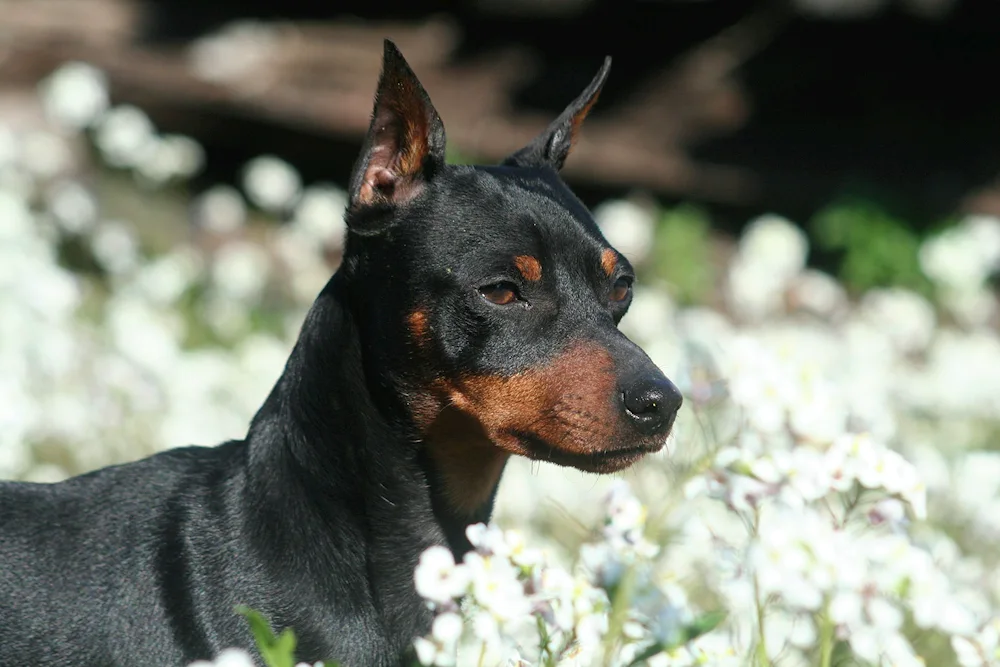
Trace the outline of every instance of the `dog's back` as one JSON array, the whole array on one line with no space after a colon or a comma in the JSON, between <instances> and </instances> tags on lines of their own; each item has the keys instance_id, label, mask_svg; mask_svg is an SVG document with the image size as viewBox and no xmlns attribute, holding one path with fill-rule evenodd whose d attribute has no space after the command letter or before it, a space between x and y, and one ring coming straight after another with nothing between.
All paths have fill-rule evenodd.
<instances>
[{"instance_id":1,"label":"dog's back","mask_svg":"<svg viewBox=\"0 0 1000 667\"><path fill-rule=\"evenodd\" d=\"M147 656L151 664L178 664L189 657L177 649L180 640L197 638L198 610L188 596L224 594L231 569L225 564L243 558L240 516L233 504L241 494L243 443L231 443L215 448L186 448L166 452L139 462L107 468L56 484L0 483L0 657L29 656L35 665L127 664L138 656ZM237 631L239 625L229 615L211 622ZM243 638L234 631L217 649Z\"/></svg>"}]
</instances>

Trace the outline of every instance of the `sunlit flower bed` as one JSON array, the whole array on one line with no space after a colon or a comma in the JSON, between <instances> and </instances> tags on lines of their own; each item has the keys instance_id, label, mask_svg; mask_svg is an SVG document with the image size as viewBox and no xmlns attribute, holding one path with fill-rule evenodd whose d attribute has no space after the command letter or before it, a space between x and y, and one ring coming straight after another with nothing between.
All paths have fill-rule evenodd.
<instances>
[{"instance_id":1,"label":"sunlit flower bed","mask_svg":"<svg viewBox=\"0 0 1000 667\"><path fill-rule=\"evenodd\" d=\"M902 289L874 290L852 299L834 279L806 267L808 240L794 224L772 215L751 222L729 259L715 307L678 307L669 286L641 283L655 222L645 209L628 201L613 201L594 211L605 232L639 267L640 285L623 327L681 387L687 400L667 451L612 479L513 460L501 485L494 525L469 529L475 549L458 564L443 547L426 551L414 575L416 588L436 614L432 631L414 645L421 663L441 665L1000 665L1000 343L997 296L988 279L1000 269L1000 220L971 217L923 243L920 268L935 285L935 301ZM309 304L333 271L342 244L344 193L332 184L303 185L296 171L277 157L263 157L248 164L240 189L221 185L189 197L183 186L205 157L190 138L161 135L141 110L110 106L100 73L76 64L58 71L40 88L38 122L0 128L0 477L47 481L172 447L239 437L278 376ZM97 179L111 168L111 178L152 201L184 198L171 235L142 221L112 217ZM216 665L249 665L247 655L230 651Z\"/></svg>"}]
</instances>

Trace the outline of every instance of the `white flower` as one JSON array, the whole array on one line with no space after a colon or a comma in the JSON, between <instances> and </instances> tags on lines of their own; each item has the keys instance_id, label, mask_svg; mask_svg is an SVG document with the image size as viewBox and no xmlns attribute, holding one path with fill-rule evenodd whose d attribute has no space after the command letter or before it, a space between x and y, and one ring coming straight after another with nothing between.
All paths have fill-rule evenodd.
<instances>
[{"instance_id":1,"label":"white flower","mask_svg":"<svg viewBox=\"0 0 1000 667\"><path fill-rule=\"evenodd\" d=\"M830 317L836 315L847 306L847 296L843 287L833 278L827 274L817 271L808 269L803 271L793 279L791 290L795 304L820 315Z\"/></svg>"},{"instance_id":2,"label":"white flower","mask_svg":"<svg viewBox=\"0 0 1000 667\"><path fill-rule=\"evenodd\" d=\"M589 573L590 579L603 588L610 589L617 585L626 570L626 566L617 552L607 543L600 543L596 544L585 544L580 547L580 565Z\"/></svg>"},{"instance_id":3,"label":"white flower","mask_svg":"<svg viewBox=\"0 0 1000 667\"><path fill-rule=\"evenodd\" d=\"M246 165L243 171L243 187L250 201L266 211L279 212L290 209L299 197L301 189L301 180L299 174L291 165L277 157L268 155L255 158Z\"/></svg>"},{"instance_id":4,"label":"white flower","mask_svg":"<svg viewBox=\"0 0 1000 667\"><path fill-rule=\"evenodd\" d=\"M230 186L218 185L207 190L198 196L193 203L194 219L204 228L214 233L221 234L227 234L235 231L245 224L247 214L245 202L239 191Z\"/></svg>"},{"instance_id":5,"label":"white flower","mask_svg":"<svg viewBox=\"0 0 1000 667\"><path fill-rule=\"evenodd\" d=\"M509 551L503 531L495 525L478 523L470 525L466 528L466 536L470 543L474 547L483 555L495 555L506 556Z\"/></svg>"},{"instance_id":6,"label":"white flower","mask_svg":"<svg viewBox=\"0 0 1000 667\"><path fill-rule=\"evenodd\" d=\"M817 513L808 508L796 510L778 507L761 514L757 538L751 545L747 560L753 571L761 595L776 594L792 609L814 611L820 608L825 593L833 583L828 562L823 561L824 555L832 553L838 545L832 527Z\"/></svg>"},{"instance_id":7,"label":"white flower","mask_svg":"<svg viewBox=\"0 0 1000 667\"><path fill-rule=\"evenodd\" d=\"M987 657L989 654L985 653L978 645L968 638L960 636L953 636L951 639L951 646L961 667L990 667L991 663Z\"/></svg>"},{"instance_id":8,"label":"white flower","mask_svg":"<svg viewBox=\"0 0 1000 667\"><path fill-rule=\"evenodd\" d=\"M454 646L462 635L463 627L463 623L461 618L458 614L451 612L447 612L437 616L432 623L431 636L438 641L444 646Z\"/></svg>"},{"instance_id":9,"label":"white flower","mask_svg":"<svg viewBox=\"0 0 1000 667\"><path fill-rule=\"evenodd\" d=\"M808 247L806 236L800 229L783 218L773 215L766 215L756 219L747 226L740 240L738 252L730 266L727 284L727 294L732 305L740 314L752 319L760 318L781 308L785 291L790 285L793 278L804 268Z\"/></svg>"},{"instance_id":10,"label":"white flower","mask_svg":"<svg viewBox=\"0 0 1000 667\"><path fill-rule=\"evenodd\" d=\"M201 660L190 663L189 667L255 667L255 663L249 654L245 650L234 648L224 650L218 654L214 660L210 661Z\"/></svg>"},{"instance_id":11,"label":"white flower","mask_svg":"<svg viewBox=\"0 0 1000 667\"><path fill-rule=\"evenodd\" d=\"M419 637L414 641L414 645L419 662L423 665L434 665L442 667L450 667L456 664L456 652L454 646L445 646L423 637Z\"/></svg>"},{"instance_id":12,"label":"white flower","mask_svg":"<svg viewBox=\"0 0 1000 667\"><path fill-rule=\"evenodd\" d=\"M108 328L118 352L140 366L157 375L162 377L170 367L175 367L180 353L180 342L183 331L179 322L172 314L159 311L146 302L117 294L106 306L106 315Z\"/></svg>"},{"instance_id":13,"label":"white flower","mask_svg":"<svg viewBox=\"0 0 1000 667\"><path fill-rule=\"evenodd\" d=\"M326 185L324 186L312 186L305 189L295 209L292 224L300 230L318 246L328 244L334 247L342 247L346 230L344 219L347 203L346 193L337 187Z\"/></svg>"},{"instance_id":14,"label":"white flower","mask_svg":"<svg viewBox=\"0 0 1000 667\"><path fill-rule=\"evenodd\" d=\"M52 120L66 127L76 129L88 127L107 109L109 101L107 87L107 81L104 73L90 65L79 62L73 62L62 66L41 83L42 97L46 112Z\"/></svg>"},{"instance_id":15,"label":"white flower","mask_svg":"<svg viewBox=\"0 0 1000 667\"><path fill-rule=\"evenodd\" d=\"M924 242L919 251L919 259L923 272L939 285L959 292L980 287L991 271L995 269L1000 253L997 249L996 233L993 229L993 224L974 218L973 221L950 228Z\"/></svg>"},{"instance_id":16,"label":"white flower","mask_svg":"<svg viewBox=\"0 0 1000 667\"><path fill-rule=\"evenodd\" d=\"M501 642L501 638L500 627L497 618L486 610L479 610L473 616L471 620L471 625L474 636L485 645L489 647L497 647Z\"/></svg>"},{"instance_id":17,"label":"white flower","mask_svg":"<svg viewBox=\"0 0 1000 667\"><path fill-rule=\"evenodd\" d=\"M9 173L15 169L20 155L20 143L18 138L12 129L5 126L0 126L0 169L2 169L2 173Z\"/></svg>"},{"instance_id":18,"label":"white flower","mask_svg":"<svg viewBox=\"0 0 1000 667\"><path fill-rule=\"evenodd\" d=\"M985 266L994 270L1000 268L1000 218L992 216L971 216L962 222L965 232L975 239L978 254Z\"/></svg>"},{"instance_id":19,"label":"white flower","mask_svg":"<svg viewBox=\"0 0 1000 667\"><path fill-rule=\"evenodd\" d=\"M188 50L189 62L194 75L207 81L246 85L260 77L264 68L278 46L278 36L274 27L260 21L238 21L223 27L219 32L197 39Z\"/></svg>"},{"instance_id":20,"label":"white flower","mask_svg":"<svg viewBox=\"0 0 1000 667\"><path fill-rule=\"evenodd\" d=\"M153 185L160 185L173 180L185 180L197 174L202 168L204 161L204 152L199 143L189 137L178 135L166 135L152 138L142 149L142 154L134 163L138 174Z\"/></svg>"},{"instance_id":21,"label":"white flower","mask_svg":"<svg viewBox=\"0 0 1000 667\"><path fill-rule=\"evenodd\" d=\"M113 221L108 221L98 224L91 237L90 246L95 258L108 273L118 274L129 271L135 267L138 261L138 241L132 227L121 222Z\"/></svg>"},{"instance_id":22,"label":"white flower","mask_svg":"<svg viewBox=\"0 0 1000 667\"><path fill-rule=\"evenodd\" d=\"M667 586L656 591L656 595L650 596L646 604L640 607L640 612L647 616L647 627L653 639L666 646L673 646L682 642L684 629L692 622L693 616L686 595L683 590L676 586Z\"/></svg>"},{"instance_id":23,"label":"white flower","mask_svg":"<svg viewBox=\"0 0 1000 667\"><path fill-rule=\"evenodd\" d=\"M202 257L190 248L182 247L141 266L131 287L140 294L142 298L161 305L167 305L175 302L200 278L203 268Z\"/></svg>"},{"instance_id":24,"label":"white flower","mask_svg":"<svg viewBox=\"0 0 1000 667\"><path fill-rule=\"evenodd\" d=\"M991 288L986 285L971 287L958 290L946 288L942 289L940 295L940 301L955 319L958 323L967 328L979 328L988 325L998 309L997 300Z\"/></svg>"},{"instance_id":25,"label":"white flower","mask_svg":"<svg viewBox=\"0 0 1000 667\"><path fill-rule=\"evenodd\" d=\"M936 325L936 318L933 308L929 302L918 294L901 288L871 290L864 297L861 303L861 314L871 325L883 330L900 350L907 352L918 352L924 350L931 341Z\"/></svg>"},{"instance_id":26,"label":"white flower","mask_svg":"<svg viewBox=\"0 0 1000 667\"><path fill-rule=\"evenodd\" d=\"M421 665L433 665L438 651L437 646L431 641L423 637L418 637L414 642L414 646L416 651L417 657Z\"/></svg>"},{"instance_id":27,"label":"white flower","mask_svg":"<svg viewBox=\"0 0 1000 667\"><path fill-rule=\"evenodd\" d=\"M608 632L609 626L609 618L606 612L583 615L575 626L575 633L578 641L582 649L586 651L591 651L599 647Z\"/></svg>"},{"instance_id":28,"label":"white flower","mask_svg":"<svg viewBox=\"0 0 1000 667\"><path fill-rule=\"evenodd\" d=\"M73 234L80 234L90 231L96 222L97 210L97 204L92 194L76 181L66 181L55 185L48 194L48 203L50 211L63 229L67 232Z\"/></svg>"},{"instance_id":29,"label":"white flower","mask_svg":"<svg viewBox=\"0 0 1000 667\"><path fill-rule=\"evenodd\" d=\"M636 543L641 538L646 518L646 509L642 504L633 494L627 483L620 481L612 487L606 497L606 511L608 523L607 529L612 536L620 536L632 543Z\"/></svg>"},{"instance_id":30,"label":"white flower","mask_svg":"<svg viewBox=\"0 0 1000 667\"><path fill-rule=\"evenodd\" d=\"M783 279L791 278L803 269L808 251L808 241L804 231L786 219L776 215L764 215L750 222L744 230L739 243L739 254L757 266L769 266L772 272Z\"/></svg>"},{"instance_id":31,"label":"white flower","mask_svg":"<svg viewBox=\"0 0 1000 667\"><path fill-rule=\"evenodd\" d=\"M504 532L504 540L506 544L509 558L516 566L530 570L540 567L545 562L545 553L540 549L530 547L523 534L517 531L509 530Z\"/></svg>"},{"instance_id":32,"label":"white flower","mask_svg":"<svg viewBox=\"0 0 1000 667\"><path fill-rule=\"evenodd\" d=\"M956 635L951 638L951 644L961 667L993 667L1000 662L1000 619L994 618L985 624L978 632L965 635Z\"/></svg>"},{"instance_id":33,"label":"white flower","mask_svg":"<svg viewBox=\"0 0 1000 667\"><path fill-rule=\"evenodd\" d=\"M898 525L905 520L905 509L901 501L892 498L886 498L877 502L868 512L868 519L873 525L888 524L892 526Z\"/></svg>"},{"instance_id":34,"label":"white flower","mask_svg":"<svg viewBox=\"0 0 1000 667\"><path fill-rule=\"evenodd\" d=\"M489 612L501 622L518 618L527 614L530 608L530 604L524 593L523 585L518 582L518 572L507 559L499 556L483 556L476 552L470 552L465 555L463 562L468 571L471 582L470 592L476 603Z\"/></svg>"},{"instance_id":35,"label":"white flower","mask_svg":"<svg viewBox=\"0 0 1000 667\"><path fill-rule=\"evenodd\" d=\"M427 600L439 604L448 603L464 594L468 586L469 580L469 571L464 565L457 565L450 550L442 546L433 546L424 551L415 570L415 586L417 593Z\"/></svg>"},{"instance_id":36,"label":"white flower","mask_svg":"<svg viewBox=\"0 0 1000 667\"><path fill-rule=\"evenodd\" d=\"M633 263L640 263L646 259L652 247L654 235L654 221L649 211L636 203L626 200L609 200L594 208L593 215L601 231L610 245L614 247Z\"/></svg>"},{"instance_id":37,"label":"white flower","mask_svg":"<svg viewBox=\"0 0 1000 667\"><path fill-rule=\"evenodd\" d=\"M213 284L227 297L246 303L258 300L267 283L270 269L270 260L267 254L258 244L241 241L231 241L220 248L214 259L212 267Z\"/></svg>"},{"instance_id":38,"label":"white flower","mask_svg":"<svg viewBox=\"0 0 1000 667\"><path fill-rule=\"evenodd\" d=\"M811 502L822 498L835 489L834 483L826 456L818 451L805 446L795 448L785 455L777 456L778 468L784 476L786 482L799 496L807 502Z\"/></svg>"},{"instance_id":39,"label":"white flower","mask_svg":"<svg viewBox=\"0 0 1000 667\"><path fill-rule=\"evenodd\" d=\"M146 113L133 106L124 105L110 109L99 119L95 139L97 145L106 161L114 167L132 167L139 164L156 140L155 128Z\"/></svg>"},{"instance_id":40,"label":"white flower","mask_svg":"<svg viewBox=\"0 0 1000 667\"><path fill-rule=\"evenodd\" d=\"M52 178L68 170L72 164L73 158L65 140L49 132L41 131L30 131L25 134L21 141L21 161L28 172L42 179Z\"/></svg>"}]
</instances>

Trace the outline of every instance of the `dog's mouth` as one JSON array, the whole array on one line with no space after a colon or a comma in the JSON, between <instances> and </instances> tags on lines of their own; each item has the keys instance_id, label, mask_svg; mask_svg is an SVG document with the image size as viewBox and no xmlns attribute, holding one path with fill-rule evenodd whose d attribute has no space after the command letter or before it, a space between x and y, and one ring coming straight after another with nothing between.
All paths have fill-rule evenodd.
<instances>
[{"instance_id":1,"label":"dog's mouth","mask_svg":"<svg viewBox=\"0 0 1000 667\"><path fill-rule=\"evenodd\" d=\"M617 447L589 452L574 451L556 446L529 432L515 431L511 433L524 445L525 452L532 460L547 461L558 465L576 468L585 472L600 473L608 473L620 471L638 462L643 456L660 451L666 443L666 437L658 439L644 439L638 444L625 447Z\"/></svg>"}]
</instances>

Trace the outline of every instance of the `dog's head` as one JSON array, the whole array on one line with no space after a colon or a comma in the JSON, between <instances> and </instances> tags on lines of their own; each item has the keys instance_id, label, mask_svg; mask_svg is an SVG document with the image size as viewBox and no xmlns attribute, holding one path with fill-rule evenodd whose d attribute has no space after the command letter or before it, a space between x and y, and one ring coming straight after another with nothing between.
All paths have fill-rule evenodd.
<instances>
[{"instance_id":1,"label":"dog's head","mask_svg":"<svg viewBox=\"0 0 1000 667\"><path fill-rule=\"evenodd\" d=\"M640 349L616 329L631 303L634 272L628 261L605 241L589 212L558 176L586 115L597 98L611 65L608 58L590 85L541 135L496 167L446 165L444 126L426 93L396 48L387 41L371 126L350 182L349 235L343 270L366 346L367 363L375 364L449 482L456 505L470 509L482 500L476 480L500 471L507 454L517 454L596 472L618 471L662 447L681 403L680 393Z\"/></svg>"}]
</instances>

